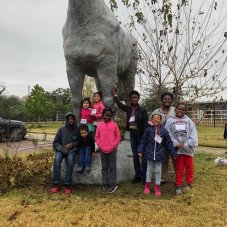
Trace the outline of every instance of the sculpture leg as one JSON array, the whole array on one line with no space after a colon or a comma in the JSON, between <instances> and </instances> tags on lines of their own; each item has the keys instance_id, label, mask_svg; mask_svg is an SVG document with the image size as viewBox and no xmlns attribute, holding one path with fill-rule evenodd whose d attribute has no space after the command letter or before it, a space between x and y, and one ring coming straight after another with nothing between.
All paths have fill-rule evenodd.
<instances>
[{"instance_id":1,"label":"sculpture leg","mask_svg":"<svg viewBox=\"0 0 227 227\"><path fill-rule=\"evenodd\" d=\"M106 107L107 106L112 107L114 103L113 98L111 92L113 87L115 86L116 82L117 65L114 63L109 62L104 65L100 65L100 66L97 70L97 74L99 82L103 95L103 101Z\"/></svg>"},{"instance_id":2,"label":"sculpture leg","mask_svg":"<svg viewBox=\"0 0 227 227\"><path fill-rule=\"evenodd\" d=\"M98 91L101 91L101 85L100 85L98 77L95 77L95 81L96 87Z\"/></svg>"},{"instance_id":3,"label":"sculpture leg","mask_svg":"<svg viewBox=\"0 0 227 227\"><path fill-rule=\"evenodd\" d=\"M72 101L73 111L76 117L77 124L79 124L80 120L80 103L82 99L82 92L85 76L81 69L76 65L72 64L71 62L67 61L67 75L69 83L70 88L72 93Z\"/></svg>"}]
</instances>

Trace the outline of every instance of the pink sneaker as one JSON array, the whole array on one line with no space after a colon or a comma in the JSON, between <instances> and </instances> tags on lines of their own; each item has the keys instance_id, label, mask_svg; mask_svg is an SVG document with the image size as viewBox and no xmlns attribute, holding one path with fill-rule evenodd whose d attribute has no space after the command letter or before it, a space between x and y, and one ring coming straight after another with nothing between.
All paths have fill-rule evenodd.
<instances>
[{"instance_id":1,"label":"pink sneaker","mask_svg":"<svg viewBox=\"0 0 227 227\"><path fill-rule=\"evenodd\" d=\"M145 184L144 191L145 196L146 195L150 195L150 182L146 182Z\"/></svg>"},{"instance_id":2,"label":"pink sneaker","mask_svg":"<svg viewBox=\"0 0 227 227\"><path fill-rule=\"evenodd\" d=\"M155 185L155 196L157 197L161 197L161 190L160 185Z\"/></svg>"},{"instance_id":3,"label":"pink sneaker","mask_svg":"<svg viewBox=\"0 0 227 227\"><path fill-rule=\"evenodd\" d=\"M70 195L72 193L72 189L70 188L64 188L64 194L66 195Z\"/></svg>"},{"instance_id":4,"label":"pink sneaker","mask_svg":"<svg viewBox=\"0 0 227 227\"><path fill-rule=\"evenodd\" d=\"M59 189L57 188L59 187L52 187L50 190L51 193L57 193Z\"/></svg>"}]
</instances>

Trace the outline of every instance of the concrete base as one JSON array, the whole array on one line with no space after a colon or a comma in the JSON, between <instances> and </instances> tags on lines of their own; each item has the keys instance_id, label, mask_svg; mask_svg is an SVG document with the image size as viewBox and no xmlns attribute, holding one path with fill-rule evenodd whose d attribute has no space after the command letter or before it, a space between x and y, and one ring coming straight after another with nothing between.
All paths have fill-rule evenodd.
<instances>
[{"instance_id":1,"label":"concrete base","mask_svg":"<svg viewBox=\"0 0 227 227\"><path fill-rule=\"evenodd\" d=\"M117 183L127 181L132 179L134 175L133 160L131 149L129 140L124 140L118 145L117 158ZM73 174L73 183L88 184L102 184L102 183L101 160L100 155L99 153L97 158L92 157L92 161L91 170L88 174L87 172L79 173L76 171L78 166L78 161L79 155L76 156L76 157ZM65 162L63 162L62 165L62 169L61 176L62 174L62 179L64 179L66 167L65 169Z\"/></svg>"}]
</instances>

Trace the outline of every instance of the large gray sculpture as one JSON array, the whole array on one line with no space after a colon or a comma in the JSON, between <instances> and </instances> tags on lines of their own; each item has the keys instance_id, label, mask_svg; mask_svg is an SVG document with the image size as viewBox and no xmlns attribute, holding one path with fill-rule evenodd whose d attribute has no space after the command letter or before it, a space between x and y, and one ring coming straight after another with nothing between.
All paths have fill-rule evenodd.
<instances>
[{"instance_id":1,"label":"large gray sculpture","mask_svg":"<svg viewBox=\"0 0 227 227\"><path fill-rule=\"evenodd\" d=\"M111 93L112 88L117 84L119 95L125 97L130 91L134 89L135 81L135 76L137 64L137 51L136 42L124 29L120 27L118 20L112 12L106 5L103 0L68 0L68 6L67 19L63 29L64 49L65 54L67 75L72 95L73 110L77 118L77 122L79 119L79 107L82 96L82 92L85 76L87 75L95 78L97 89L102 91L104 104L108 106L113 106L113 99Z\"/></svg>"}]
</instances>

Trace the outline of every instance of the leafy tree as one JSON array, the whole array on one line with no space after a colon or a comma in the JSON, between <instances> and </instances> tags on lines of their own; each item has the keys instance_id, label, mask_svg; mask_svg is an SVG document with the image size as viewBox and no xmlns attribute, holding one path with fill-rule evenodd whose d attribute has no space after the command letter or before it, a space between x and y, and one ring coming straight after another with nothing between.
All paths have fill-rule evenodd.
<instances>
[{"instance_id":1,"label":"leafy tree","mask_svg":"<svg viewBox=\"0 0 227 227\"><path fill-rule=\"evenodd\" d=\"M222 7L220 1L210 0L208 1L202 0L200 7L198 1L186 0L179 1L163 0L124 0L120 1L110 0L110 4L113 10L119 10L118 5L127 7L126 11L129 15L129 21L122 20L128 30L130 30L138 40L139 57L138 74L140 77L140 82L142 91L148 89L152 90L157 87L167 87L172 90L175 95L175 100L178 101L183 94L185 100L194 101L199 98L217 93L221 89L223 84L227 77L223 75L226 62L226 45L227 33L225 30L226 16L226 12L222 12Z\"/></svg>"},{"instance_id":2,"label":"leafy tree","mask_svg":"<svg viewBox=\"0 0 227 227\"><path fill-rule=\"evenodd\" d=\"M57 88L57 89L51 92L47 92L47 94L50 99L53 103L54 107L54 112L67 112L72 111L71 98L71 92L69 88L66 89L62 88Z\"/></svg>"},{"instance_id":3,"label":"leafy tree","mask_svg":"<svg viewBox=\"0 0 227 227\"><path fill-rule=\"evenodd\" d=\"M1 95L0 98L0 107L1 105L0 112L0 116L4 118L9 119L24 120L25 116L23 101L17 97L15 96L9 96Z\"/></svg>"},{"instance_id":4,"label":"leafy tree","mask_svg":"<svg viewBox=\"0 0 227 227\"><path fill-rule=\"evenodd\" d=\"M39 122L41 118L45 118L50 117L53 111L53 104L51 100L49 99L47 94L43 88L37 84L38 85L35 85L30 94L25 102L25 108L26 112L30 118L34 118L37 122L38 123Z\"/></svg>"}]
</instances>

